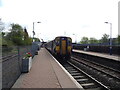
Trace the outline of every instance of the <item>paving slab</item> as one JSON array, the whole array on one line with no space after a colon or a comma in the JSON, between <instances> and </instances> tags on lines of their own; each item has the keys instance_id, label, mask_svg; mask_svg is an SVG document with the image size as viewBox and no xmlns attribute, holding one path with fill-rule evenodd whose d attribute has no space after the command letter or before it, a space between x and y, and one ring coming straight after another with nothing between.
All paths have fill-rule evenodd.
<instances>
[{"instance_id":1,"label":"paving slab","mask_svg":"<svg viewBox=\"0 0 120 90\"><path fill-rule=\"evenodd\" d=\"M38 52L38 56L37 54L33 59L32 67L30 71L31 72L21 74L21 75L13 86L12 88L80 88L78 89L83 90L81 86L81 85L78 84L77 81L74 80L64 68L63 70L63 68L58 61L56 61L54 57L50 55L50 53L44 48L40 48L42 49Z\"/></svg>"},{"instance_id":2,"label":"paving slab","mask_svg":"<svg viewBox=\"0 0 120 90\"><path fill-rule=\"evenodd\" d=\"M93 52L89 51L77 50L73 49L74 52L82 53L95 56L106 58L111 59L118 61L120 61L120 56L115 55L111 55L103 53Z\"/></svg>"}]
</instances>

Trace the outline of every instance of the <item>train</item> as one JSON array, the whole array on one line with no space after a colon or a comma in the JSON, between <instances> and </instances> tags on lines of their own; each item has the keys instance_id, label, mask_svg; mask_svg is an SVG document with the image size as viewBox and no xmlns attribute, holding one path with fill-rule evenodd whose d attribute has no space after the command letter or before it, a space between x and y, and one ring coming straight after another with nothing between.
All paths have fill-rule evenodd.
<instances>
[{"instance_id":1,"label":"train","mask_svg":"<svg viewBox=\"0 0 120 90\"><path fill-rule=\"evenodd\" d=\"M72 48L72 39L70 37L62 36L57 36L59 37L55 37L55 39L45 44L45 48L51 52L54 56L58 58L63 59L69 60L71 58Z\"/></svg>"}]
</instances>

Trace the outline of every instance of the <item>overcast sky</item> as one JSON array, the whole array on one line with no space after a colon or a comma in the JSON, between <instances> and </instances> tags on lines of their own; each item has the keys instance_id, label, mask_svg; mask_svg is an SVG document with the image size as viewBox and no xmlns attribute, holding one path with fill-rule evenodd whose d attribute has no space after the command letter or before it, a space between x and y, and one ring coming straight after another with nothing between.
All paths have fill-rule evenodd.
<instances>
[{"instance_id":1,"label":"overcast sky","mask_svg":"<svg viewBox=\"0 0 120 90\"><path fill-rule=\"evenodd\" d=\"M100 39L104 33L109 34L110 34L110 24L106 24L103 22L108 22L112 23L112 37L117 37L118 33L118 1L120 1L120 0L0 0L0 18L2 18L2 20L6 25L6 26L11 23L17 23L24 27L26 27L30 36L32 36L33 24L34 21L35 23L35 26L34 24L35 29L36 37L44 39L45 41L47 40L51 40L57 36L66 35L66 36L70 36L73 40L74 43L75 39L79 42L82 37L85 36L91 38L89 37L94 37L98 39ZM40 21L42 23L36 23L36 22Z\"/></svg>"}]
</instances>

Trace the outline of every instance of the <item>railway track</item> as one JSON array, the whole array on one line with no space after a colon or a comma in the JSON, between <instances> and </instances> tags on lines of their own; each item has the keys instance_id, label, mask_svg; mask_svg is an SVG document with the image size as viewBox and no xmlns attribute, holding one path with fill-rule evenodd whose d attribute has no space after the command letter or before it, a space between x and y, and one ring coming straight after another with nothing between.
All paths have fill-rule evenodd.
<instances>
[{"instance_id":1,"label":"railway track","mask_svg":"<svg viewBox=\"0 0 120 90\"><path fill-rule=\"evenodd\" d=\"M63 65L65 68L76 80L85 90L110 90L110 89L95 79L82 70L80 69L76 66L70 62L68 62Z\"/></svg>"},{"instance_id":2,"label":"railway track","mask_svg":"<svg viewBox=\"0 0 120 90\"><path fill-rule=\"evenodd\" d=\"M9 60L11 58L17 57L19 55L17 54L13 55L11 55L5 56L0 58L0 62L3 62Z\"/></svg>"},{"instance_id":3,"label":"railway track","mask_svg":"<svg viewBox=\"0 0 120 90\"><path fill-rule=\"evenodd\" d=\"M72 52L72 56L77 57L75 58L86 59L92 62L95 62L108 67L115 70L120 72L120 68L119 70L120 66L120 62L118 59L117 61L118 57L116 60L116 57L113 58L112 56L111 59L108 55L109 58L108 59L106 55L106 58L101 56L94 55L81 53L76 52Z\"/></svg>"},{"instance_id":4,"label":"railway track","mask_svg":"<svg viewBox=\"0 0 120 90\"><path fill-rule=\"evenodd\" d=\"M91 76L92 77L94 78L101 83L106 87L111 90L115 90L113 89L117 90L115 89L120 89L120 72L117 71L108 67L106 67L97 63L90 62L89 60L74 58L76 57L71 57L71 63L72 63L77 67L81 69Z\"/></svg>"}]
</instances>

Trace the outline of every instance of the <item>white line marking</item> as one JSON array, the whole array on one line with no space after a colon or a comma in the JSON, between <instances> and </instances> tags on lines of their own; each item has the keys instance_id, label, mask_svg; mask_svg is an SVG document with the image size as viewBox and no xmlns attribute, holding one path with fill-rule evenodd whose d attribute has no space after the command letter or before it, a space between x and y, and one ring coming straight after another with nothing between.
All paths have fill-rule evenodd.
<instances>
[{"instance_id":1,"label":"white line marking","mask_svg":"<svg viewBox=\"0 0 120 90\"><path fill-rule=\"evenodd\" d=\"M63 70L69 77L75 84L77 87L83 89L83 88L71 75L70 73L69 75L69 73L58 61L48 52L50 55L51 56L52 56L52 57L55 61Z\"/></svg>"}]
</instances>

